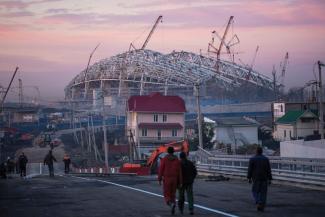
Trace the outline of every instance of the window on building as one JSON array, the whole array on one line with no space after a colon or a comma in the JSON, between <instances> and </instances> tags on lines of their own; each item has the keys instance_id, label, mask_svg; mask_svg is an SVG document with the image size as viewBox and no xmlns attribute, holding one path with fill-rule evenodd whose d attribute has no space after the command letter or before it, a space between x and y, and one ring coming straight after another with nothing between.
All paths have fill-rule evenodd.
<instances>
[{"instance_id":1,"label":"window on building","mask_svg":"<svg viewBox=\"0 0 325 217\"><path fill-rule=\"evenodd\" d=\"M172 137L177 137L177 129L172 129Z\"/></svg>"},{"instance_id":2,"label":"window on building","mask_svg":"<svg viewBox=\"0 0 325 217\"><path fill-rule=\"evenodd\" d=\"M159 129L158 128L157 133L158 140L161 140L161 130Z\"/></svg>"},{"instance_id":3,"label":"window on building","mask_svg":"<svg viewBox=\"0 0 325 217\"><path fill-rule=\"evenodd\" d=\"M158 122L158 114L154 114L153 119L154 117L154 122Z\"/></svg>"},{"instance_id":4,"label":"window on building","mask_svg":"<svg viewBox=\"0 0 325 217\"><path fill-rule=\"evenodd\" d=\"M284 138L286 138L286 130L284 130Z\"/></svg>"},{"instance_id":5,"label":"window on building","mask_svg":"<svg viewBox=\"0 0 325 217\"><path fill-rule=\"evenodd\" d=\"M147 130L148 129L144 128L142 130L142 137L146 137L147 135Z\"/></svg>"},{"instance_id":6,"label":"window on building","mask_svg":"<svg viewBox=\"0 0 325 217\"><path fill-rule=\"evenodd\" d=\"M290 139L292 138L292 134L290 129L289 133Z\"/></svg>"},{"instance_id":7,"label":"window on building","mask_svg":"<svg viewBox=\"0 0 325 217\"><path fill-rule=\"evenodd\" d=\"M167 122L167 114L163 114L163 122Z\"/></svg>"}]
</instances>

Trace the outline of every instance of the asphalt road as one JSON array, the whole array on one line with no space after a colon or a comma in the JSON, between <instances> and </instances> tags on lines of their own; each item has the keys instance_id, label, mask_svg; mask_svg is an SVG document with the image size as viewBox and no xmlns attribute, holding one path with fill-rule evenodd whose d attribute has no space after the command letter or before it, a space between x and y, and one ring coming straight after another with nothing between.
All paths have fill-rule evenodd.
<instances>
[{"instance_id":1,"label":"asphalt road","mask_svg":"<svg viewBox=\"0 0 325 217\"><path fill-rule=\"evenodd\" d=\"M143 177L115 176L103 178L99 177L88 177L58 176L51 178L42 175L27 179L16 178L5 180L0 180L0 217L80 217L84 216L91 217L102 217L106 216L119 217L125 216L136 217L158 217L171 216L169 208L165 205L161 196L162 190L158 184L155 177ZM241 216L252 217L257 216L274 217L291 217L314 216L320 217L325 216L325 191L308 190L295 187L272 185L269 190L268 204L264 213L256 212L248 183L237 180L214 182L208 182L199 178L194 185L195 215L207 217L212 216ZM183 216L189 216L186 209ZM175 216L182 216L177 210Z\"/></svg>"}]
</instances>

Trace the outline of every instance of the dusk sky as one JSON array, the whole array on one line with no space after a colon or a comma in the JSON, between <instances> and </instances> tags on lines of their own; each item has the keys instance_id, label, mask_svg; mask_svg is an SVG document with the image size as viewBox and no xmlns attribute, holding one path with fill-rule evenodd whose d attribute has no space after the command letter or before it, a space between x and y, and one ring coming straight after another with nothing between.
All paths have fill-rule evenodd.
<instances>
[{"instance_id":1,"label":"dusk sky","mask_svg":"<svg viewBox=\"0 0 325 217\"><path fill-rule=\"evenodd\" d=\"M289 63L285 79L286 87L301 86L310 80L314 79L313 68L316 61L320 60L325 62L325 0L267 0L263 1L213 0L148 0L134 1L120 0L42 0L18 1L12 0L6 1L0 0L0 85L6 87L16 66L21 67L13 86L18 86L17 78L22 78L24 85L34 85L40 88L42 98L52 100L64 98L64 88L75 75L85 68L91 51L98 43L102 43L93 56L92 63L126 51L132 41L138 48L143 43L153 24L159 15L163 15L163 20L152 37L146 48L164 53L183 50L197 53L206 52L208 43L211 38L211 33L214 29L221 34L230 16L234 15L234 25L230 32L239 35L240 43L236 48L240 53L237 57L247 64L251 64L257 44L259 48L254 69L270 77L273 65L278 68L286 52L289 51Z\"/></svg>"}]
</instances>

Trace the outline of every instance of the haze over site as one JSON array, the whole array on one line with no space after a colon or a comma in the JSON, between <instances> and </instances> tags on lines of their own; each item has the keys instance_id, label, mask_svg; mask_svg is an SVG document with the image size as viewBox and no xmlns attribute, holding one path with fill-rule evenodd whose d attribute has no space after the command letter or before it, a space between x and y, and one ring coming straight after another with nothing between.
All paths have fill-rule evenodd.
<instances>
[{"instance_id":1,"label":"haze over site","mask_svg":"<svg viewBox=\"0 0 325 217\"><path fill-rule=\"evenodd\" d=\"M102 43L93 56L92 63L105 58L127 51L131 42L140 47L157 17L163 14L163 20L152 37L146 48L164 53L183 50L199 53L201 48L205 53L213 30L222 33L227 21L232 14L234 18L234 27L231 31L239 36L241 43L235 50L242 52L235 58L238 63L238 58L250 65L257 45L260 46L254 69L270 77L274 63L278 69L279 64L283 59L286 51L289 51L289 64L285 80L285 84L289 87L303 85L308 81L314 79L313 70L314 63L318 60L325 61L325 1L319 0L267 0L263 1L215 0L165 0L139 1L71 0L67 1L59 0L4 1L0 0L0 85L6 87L14 69L17 65L21 68L17 77L23 78L24 85L35 85L40 87L42 99L52 100L64 98L64 88L72 78L85 68L91 51L97 44ZM18 86L17 78L13 86Z\"/></svg>"}]
</instances>

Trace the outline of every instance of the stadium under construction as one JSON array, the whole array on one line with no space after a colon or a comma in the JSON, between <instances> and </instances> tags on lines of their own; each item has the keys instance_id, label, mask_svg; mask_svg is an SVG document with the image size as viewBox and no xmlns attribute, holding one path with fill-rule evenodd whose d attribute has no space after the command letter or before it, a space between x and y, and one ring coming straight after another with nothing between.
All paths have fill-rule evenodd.
<instances>
[{"instance_id":1,"label":"stadium under construction","mask_svg":"<svg viewBox=\"0 0 325 217\"><path fill-rule=\"evenodd\" d=\"M216 55L205 55L182 51L174 51L168 54L163 54L159 52L145 49L148 42L152 34L162 17L160 16L157 20L141 49L137 49L131 44L129 51L99 61L89 66L72 79L65 89L65 94L66 100L88 104L96 105L104 103L105 105L120 111L125 109L125 103L128 97L132 95L144 95L153 92L160 92L166 95L180 95L186 102L188 111L193 111L195 103L195 87L199 87L200 91L201 100L209 100L218 104L223 103L269 101L274 98L274 92L276 84L274 80L254 70L250 66L236 63L234 60L224 60L220 58L222 46L231 55L231 46L239 41L237 36L233 37L226 45L225 40L229 26L232 24L233 17L230 17L227 27L224 33L218 48L213 45L214 37L208 48L214 48ZM89 63L93 52L89 59Z\"/></svg>"}]
</instances>

